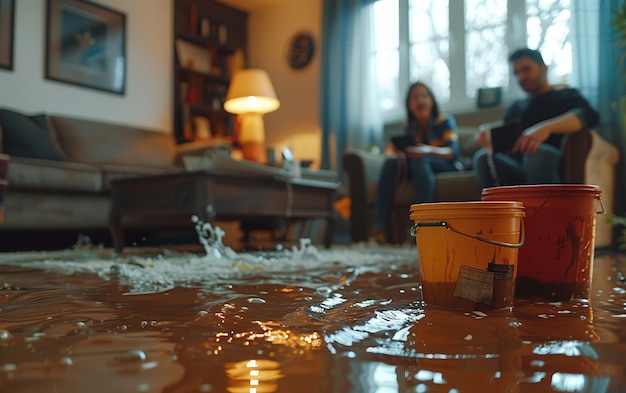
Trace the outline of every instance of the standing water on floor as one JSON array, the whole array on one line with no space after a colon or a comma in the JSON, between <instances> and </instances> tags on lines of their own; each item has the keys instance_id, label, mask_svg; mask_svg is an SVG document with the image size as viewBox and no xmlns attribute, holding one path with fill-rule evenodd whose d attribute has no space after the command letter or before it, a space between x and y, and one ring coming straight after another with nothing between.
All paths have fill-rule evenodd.
<instances>
[{"instance_id":1,"label":"standing water on floor","mask_svg":"<svg viewBox=\"0 0 626 393\"><path fill-rule=\"evenodd\" d=\"M449 311L421 304L416 248L360 245L319 250L303 239L299 247L254 253L238 253L221 244L221 230L204 225L201 240L206 250L202 255L175 251L128 250L125 255L115 255L109 250L85 246L64 251L44 253L17 253L0 255L0 392L342 392L626 392L626 284L624 278L626 255L595 256L591 299L560 303L517 301L512 311L476 312Z\"/></svg>"}]
</instances>

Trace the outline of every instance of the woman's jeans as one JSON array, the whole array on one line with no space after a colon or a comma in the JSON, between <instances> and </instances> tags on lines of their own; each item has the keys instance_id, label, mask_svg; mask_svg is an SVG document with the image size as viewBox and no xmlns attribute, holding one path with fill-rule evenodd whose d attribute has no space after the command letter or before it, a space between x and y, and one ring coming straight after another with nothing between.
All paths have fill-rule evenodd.
<instances>
[{"instance_id":1,"label":"woman's jeans","mask_svg":"<svg viewBox=\"0 0 626 393\"><path fill-rule=\"evenodd\" d=\"M401 157L390 157L385 160L378 182L376 192L374 219L374 230L386 231L389 226L390 215L392 210L397 187L403 180L410 180L416 195L415 203L433 202L435 200L436 182L436 173L451 171L457 171L452 162L438 157L428 157L410 158Z\"/></svg>"},{"instance_id":2,"label":"woman's jeans","mask_svg":"<svg viewBox=\"0 0 626 393\"><path fill-rule=\"evenodd\" d=\"M480 188L499 186L533 184L557 184L561 182L560 173L560 167L562 156L560 149L548 144L541 144L535 153L528 155L509 155L502 153L494 153L492 157L486 149L480 149L473 155L473 165Z\"/></svg>"}]
</instances>

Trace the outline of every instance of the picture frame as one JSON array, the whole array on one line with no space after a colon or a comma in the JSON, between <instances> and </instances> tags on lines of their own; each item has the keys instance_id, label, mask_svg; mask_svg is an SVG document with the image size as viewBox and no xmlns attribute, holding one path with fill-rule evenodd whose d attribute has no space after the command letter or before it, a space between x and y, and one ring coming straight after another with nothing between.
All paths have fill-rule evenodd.
<instances>
[{"instance_id":1,"label":"picture frame","mask_svg":"<svg viewBox=\"0 0 626 393\"><path fill-rule=\"evenodd\" d=\"M116 10L84 0L47 0L45 56L45 78L52 80L117 94L124 95L126 86L126 15Z\"/></svg>"},{"instance_id":2,"label":"picture frame","mask_svg":"<svg viewBox=\"0 0 626 393\"><path fill-rule=\"evenodd\" d=\"M0 0L0 68L9 70L13 70L14 40L14 31L15 9L15 0Z\"/></svg>"},{"instance_id":3,"label":"picture frame","mask_svg":"<svg viewBox=\"0 0 626 393\"><path fill-rule=\"evenodd\" d=\"M502 87L491 87L489 88L479 88L478 93L477 102L477 106L480 108L492 107L500 105L502 96Z\"/></svg>"}]
</instances>

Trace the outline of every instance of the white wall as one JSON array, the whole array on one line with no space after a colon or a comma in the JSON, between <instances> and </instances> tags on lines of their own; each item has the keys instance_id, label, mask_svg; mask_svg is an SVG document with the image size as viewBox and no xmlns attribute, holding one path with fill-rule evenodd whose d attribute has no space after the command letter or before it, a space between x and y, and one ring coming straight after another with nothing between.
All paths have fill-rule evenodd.
<instances>
[{"instance_id":1,"label":"white wall","mask_svg":"<svg viewBox=\"0 0 626 393\"><path fill-rule=\"evenodd\" d=\"M249 66L266 70L269 74L281 104L280 108L275 112L265 115L265 123L267 144L279 147L288 146L293 150L297 160L313 159L315 168L319 166L321 154L321 130L319 120L319 69L322 13L322 0L300 0L285 2L249 13L248 38ZM312 62L302 70L293 70L288 67L286 56L288 44L293 35L301 31L309 31L315 38L316 47Z\"/></svg>"},{"instance_id":2,"label":"white wall","mask_svg":"<svg viewBox=\"0 0 626 393\"><path fill-rule=\"evenodd\" d=\"M45 27L46 0L20 0L16 2L13 71L0 69L0 106L13 108L29 113L42 112L75 116L149 128L172 133L172 42L173 32L172 2L168 0L98 0L98 3L125 13L127 34L126 45L126 92L123 96L45 79Z\"/></svg>"}]
</instances>

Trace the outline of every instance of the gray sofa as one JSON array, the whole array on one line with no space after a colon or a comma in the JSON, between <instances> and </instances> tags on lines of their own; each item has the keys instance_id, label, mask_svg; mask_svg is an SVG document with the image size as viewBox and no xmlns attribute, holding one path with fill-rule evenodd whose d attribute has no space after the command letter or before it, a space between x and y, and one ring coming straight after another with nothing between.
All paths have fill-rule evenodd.
<instances>
[{"instance_id":1,"label":"gray sofa","mask_svg":"<svg viewBox=\"0 0 626 393\"><path fill-rule=\"evenodd\" d=\"M39 230L73 230L84 231L108 228L111 179L159 174L184 170L181 156L200 154L215 142L196 142L178 145L170 134L147 129L73 117L46 114L28 115L12 109L0 109L0 132L2 143L2 153L9 156L8 184L4 198L4 222L0 222L0 238L11 232L33 233ZM140 227L142 222L135 222L128 225Z\"/></svg>"},{"instance_id":2,"label":"gray sofa","mask_svg":"<svg viewBox=\"0 0 626 393\"><path fill-rule=\"evenodd\" d=\"M614 199L615 166L619 158L618 149L606 141L594 130L583 130L565 137L562 145L564 156L561 168L563 183L582 183L599 185L602 191L602 203L607 213L613 213ZM351 202L350 223L350 231L352 242L367 241L373 220L373 212L377 182L385 158L384 154L375 154L361 150L350 150L344 154L342 162L347 178ZM444 202L480 200L482 191L476 181L474 171L470 170L437 174L436 202ZM409 229L412 224L409 218L410 205L415 202L412 186L407 182L399 184L390 221L390 229L386 237L390 243L414 242L409 235ZM459 131L462 159L466 162L470 161L472 155L478 148L474 138L478 128L461 126ZM597 225L596 247L610 246L613 242L612 228L603 217L599 217Z\"/></svg>"}]
</instances>

